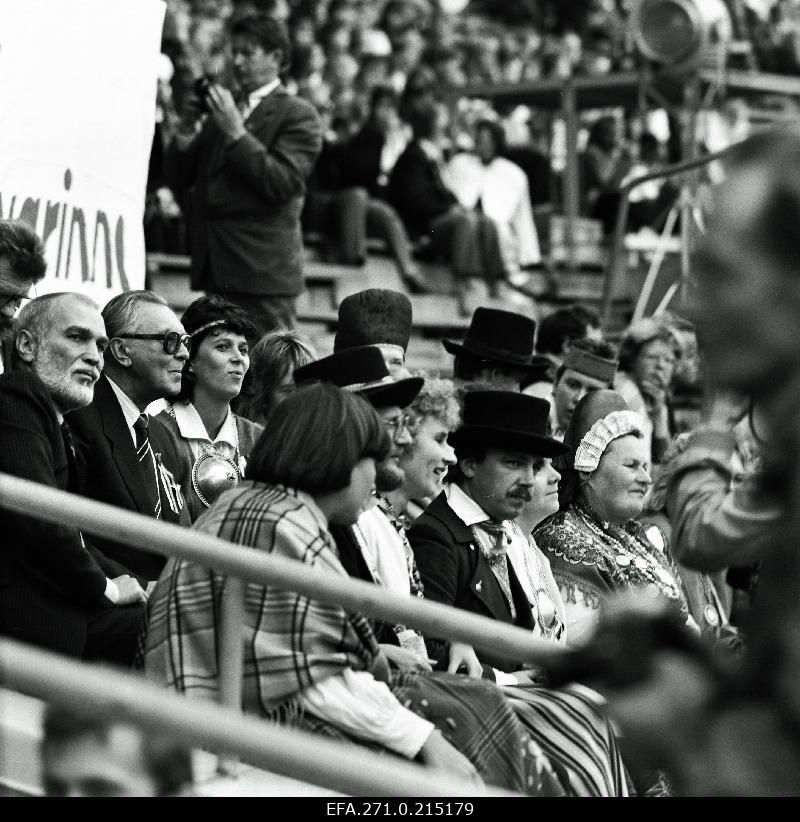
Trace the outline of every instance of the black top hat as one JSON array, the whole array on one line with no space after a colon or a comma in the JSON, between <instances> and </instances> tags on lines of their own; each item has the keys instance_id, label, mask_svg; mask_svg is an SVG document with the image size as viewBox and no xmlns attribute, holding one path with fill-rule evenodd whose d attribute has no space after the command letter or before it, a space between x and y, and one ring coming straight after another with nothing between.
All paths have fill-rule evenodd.
<instances>
[{"instance_id":1,"label":"black top hat","mask_svg":"<svg viewBox=\"0 0 800 822\"><path fill-rule=\"evenodd\" d=\"M524 371L543 372L551 365L547 358L533 355L536 324L534 320L521 314L492 308L478 307L474 313L464 341L460 344L450 340L443 340L443 345L448 352L454 355L466 353L479 358L520 369Z\"/></svg>"},{"instance_id":2,"label":"black top hat","mask_svg":"<svg viewBox=\"0 0 800 822\"><path fill-rule=\"evenodd\" d=\"M464 444L473 443L517 450L544 457L555 457L568 451L565 445L548 436L548 420L550 408L548 401L517 392L488 390L470 392L465 395L463 407L463 425L449 437L450 443L457 449Z\"/></svg>"},{"instance_id":3,"label":"black top hat","mask_svg":"<svg viewBox=\"0 0 800 822\"><path fill-rule=\"evenodd\" d=\"M314 381L327 382L349 391L362 395L375 407L394 406L407 407L418 394L424 382L424 378L416 377L395 380L390 376L381 352L373 346L361 346L340 351L296 369L293 376L296 384Z\"/></svg>"},{"instance_id":4,"label":"black top hat","mask_svg":"<svg viewBox=\"0 0 800 822\"><path fill-rule=\"evenodd\" d=\"M399 292L374 288L361 291L347 297L341 301L338 311L338 326L334 342L334 353L344 349L373 344L392 344L407 349L412 327L412 306L407 296Z\"/></svg>"}]
</instances>

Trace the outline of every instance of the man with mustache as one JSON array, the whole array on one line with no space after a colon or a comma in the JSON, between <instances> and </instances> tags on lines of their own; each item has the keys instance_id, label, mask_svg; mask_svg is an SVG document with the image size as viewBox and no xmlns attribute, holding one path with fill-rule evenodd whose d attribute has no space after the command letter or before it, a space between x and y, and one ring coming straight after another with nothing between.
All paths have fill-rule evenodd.
<instances>
[{"instance_id":1,"label":"man with mustache","mask_svg":"<svg viewBox=\"0 0 800 822\"><path fill-rule=\"evenodd\" d=\"M146 406L158 399L176 396L180 389L182 370L189 356L189 338L178 318L159 295L148 291L129 291L112 298L103 309L102 314L108 339L103 376L99 380L91 404L69 414L68 421L74 433L81 493L93 499L170 522L190 525L189 517L180 489L188 467L182 459L175 438L161 422L145 413ZM163 555L103 538L97 538L94 543L107 555L118 561L145 585L156 580L165 562Z\"/></svg>"},{"instance_id":2,"label":"man with mustache","mask_svg":"<svg viewBox=\"0 0 800 822\"><path fill-rule=\"evenodd\" d=\"M0 634L78 658L107 660L122 665L130 665L146 595L136 580L85 540L77 528L52 524L0 507L0 531L3 535L0 557ZM0 376L0 471L54 488L77 491L77 469L65 413L91 403L108 341L99 308L88 298L79 294L63 293L38 297L22 309L16 321L14 370Z\"/></svg>"},{"instance_id":3,"label":"man with mustache","mask_svg":"<svg viewBox=\"0 0 800 822\"><path fill-rule=\"evenodd\" d=\"M547 460L565 452L567 447L547 435L549 404L541 399L515 392L476 390L465 394L462 425L450 438L458 461L458 479L447 486L408 531L425 589L426 598L532 630L535 635L558 641L564 639L564 607L547 560L514 523L530 500L536 473L544 468ZM536 675L532 669L525 669L515 660L483 653L480 661L468 652L461 662L471 675L489 678L502 685L530 684ZM428 647L432 657L440 657L444 644L429 640Z\"/></svg>"},{"instance_id":4,"label":"man with mustache","mask_svg":"<svg viewBox=\"0 0 800 822\"><path fill-rule=\"evenodd\" d=\"M35 232L25 223L18 220L0 220L0 373L11 370L13 343L13 321L16 311L28 296L35 283L43 278L46 270L42 244Z\"/></svg>"}]
</instances>

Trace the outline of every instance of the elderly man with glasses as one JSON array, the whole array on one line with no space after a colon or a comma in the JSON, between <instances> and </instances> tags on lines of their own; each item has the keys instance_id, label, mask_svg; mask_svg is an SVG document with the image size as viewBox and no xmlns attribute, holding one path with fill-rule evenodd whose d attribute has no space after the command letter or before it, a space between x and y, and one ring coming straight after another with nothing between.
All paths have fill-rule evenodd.
<instances>
[{"instance_id":1,"label":"elderly man with glasses","mask_svg":"<svg viewBox=\"0 0 800 822\"><path fill-rule=\"evenodd\" d=\"M189 526L189 518L180 489L186 469L173 436L162 423L144 411L156 399L173 397L179 392L183 368L189 357L189 338L177 317L160 296L148 291L129 291L114 297L102 311L109 343L104 355L105 365L91 404L68 415L73 432L82 493L91 498L166 521ZM165 560L161 555L119 542L99 538L94 540L103 553L114 558L145 584L157 579Z\"/></svg>"},{"instance_id":2,"label":"elderly man with glasses","mask_svg":"<svg viewBox=\"0 0 800 822\"><path fill-rule=\"evenodd\" d=\"M12 340L13 318L23 302L28 299L33 286L44 277L46 266L42 244L36 234L27 224L17 220L0 220L0 373L11 370Z\"/></svg>"}]
</instances>

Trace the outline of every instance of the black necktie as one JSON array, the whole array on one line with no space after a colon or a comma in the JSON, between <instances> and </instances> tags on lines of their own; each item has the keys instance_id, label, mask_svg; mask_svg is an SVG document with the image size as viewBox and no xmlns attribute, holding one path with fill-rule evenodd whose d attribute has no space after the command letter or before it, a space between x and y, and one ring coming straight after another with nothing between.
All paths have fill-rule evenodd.
<instances>
[{"instance_id":1,"label":"black necktie","mask_svg":"<svg viewBox=\"0 0 800 822\"><path fill-rule=\"evenodd\" d=\"M77 490L78 479L77 474L76 452L71 431L66 421L63 421L60 427L65 449L68 467L68 490Z\"/></svg>"},{"instance_id":2,"label":"black necktie","mask_svg":"<svg viewBox=\"0 0 800 822\"><path fill-rule=\"evenodd\" d=\"M161 505L158 480L158 473L154 454L150 442L148 432L148 417L142 413L133 425L136 439L136 447L137 457L142 468L143 478L148 495L150 499L155 518L161 518Z\"/></svg>"}]
</instances>

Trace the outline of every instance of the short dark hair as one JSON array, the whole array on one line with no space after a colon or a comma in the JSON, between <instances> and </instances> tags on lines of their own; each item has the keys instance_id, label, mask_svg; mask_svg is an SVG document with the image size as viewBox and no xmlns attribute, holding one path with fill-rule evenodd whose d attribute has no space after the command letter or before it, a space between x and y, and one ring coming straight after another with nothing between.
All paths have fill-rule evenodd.
<instances>
[{"instance_id":1,"label":"short dark hair","mask_svg":"<svg viewBox=\"0 0 800 822\"><path fill-rule=\"evenodd\" d=\"M285 24L276 18L263 14L251 14L236 19L231 26L231 36L241 36L252 40L268 53L278 50L282 51L282 70L287 70L291 62L291 43L288 30Z\"/></svg>"},{"instance_id":2,"label":"short dark hair","mask_svg":"<svg viewBox=\"0 0 800 822\"><path fill-rule=\"evenodd\" d=\"M589 322L590 317L597 319L596 315L583 307L577 305L557 309L541 319L538 325L536 337L536 352L542 354L548 353L558 355L562 353L564 342L585 338L587 326L599 326L599 322L595 323Z\"/></svg>"},{"instance_id":3,"label":"short dark hair","mask_svg":"<svg viewBox=\"0 0 800 822\"><path fill-rule=\"evenodd\" d=\"M200 346L205 339L216 330L221 328L246 337L249 342L254 342L257 331L244 309L218 295L208 295L199 298L190 304L182 316L181 321L187 334L191 335L190 357L184 366L180 391L175 401L191 400L194 393L195 377L190 371L189 365L196 357ZM219 323L210 327L205 327L210 323Z\"/></svg>"},{"instance_id":4,"label":"short dark hair","mask_svg":"<svg viewBox=\"0 0 800 822\"><path fill-rule=\"evenodd\" d=\"M519 374L522 382L524 380L525 370L515 365L485 358L461 350L454 358L453 374L455 379L470 381L476 380L484 369L490 368L496 369L502 373L511 376ZM487 386L491 388L497 386Z\"/></svg>"},{"instance_id":5,"label":"short dark hair","mask_svg":"<svg viewBox=\"0 0 800 822\"><path fill-rule=\"evenodd\" d=\"M360 460L370 457L379 462L387 456L391 447L389 435L380 416L368 402L359 396L327 383L315 383L301 387L273 409L248 461L247 479L296 488L312 495L331 493L345 488L350 482L352 470Z\"/></svg>"},{"instance_id":6,"label":"short dark hair","mask_svg":"<svg viewBox=\"0 0 800 822\"><path fill-rule=\"evenodd\" d=\"M476 136L481 129L489 132L494 142L495 148L495 154L502 155L506 148L506 138L505 131L501 123L495 120L487 118L481 118L476 122L475 129Z\"/></svg>"},{"instance_id":7,"label":"short dark hair","mask_svg":"<svg viewBox=\"0 0 800 822\"><path fill-rule=\"evenodd\" d=\"M373 88L370 95L369 110L371 115L379 104L386 100L390 102L397 108L399 104L399 98L393 87L383 84L379 84Z\"/></svg>"},{"instance_id":8,"label":"short dark hair","mask_svg":"<svg viewBox=\"0 0 800 822\"><path fill-rule=\"evenodd\" d=\"M435 134L435 130L438 114L437 104L431 100L425 99L421 99L410 107L408 114L408 121L415 139L431 139Z\"/></svg>"},{"instance_id":9,"label":"short dark hair","mask_svg":"<svg viewBox=\"0 0 800 822\"><path fill-rule=\"evenodd\" d=\"M153 778L159 796L171 795L193 782L192 758L190 749L170 736L146 731L129 722L117 720L105 715L52 706L46 710L43 725L42 751L57 748L87 736L93 737L102 742L107 741L112 729L121 726L129 726L140 731L141 749L147 773Z\"/></svg>"},{"instance_id":10,"label":"short dark hair","mask_svg":"<svg viewBox=\"0 0 800 822\"><path fill-rule=\"evenodd\" d=\"M44 250L42 242L33 229L26 223L20 220L0 220L0 258L6 258L9 262L13 275L22 280L30 280L37 282L44 277L47 265L44 255Z\"/></svg>"}]
</instances>

